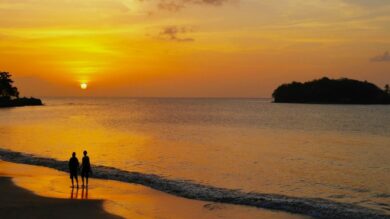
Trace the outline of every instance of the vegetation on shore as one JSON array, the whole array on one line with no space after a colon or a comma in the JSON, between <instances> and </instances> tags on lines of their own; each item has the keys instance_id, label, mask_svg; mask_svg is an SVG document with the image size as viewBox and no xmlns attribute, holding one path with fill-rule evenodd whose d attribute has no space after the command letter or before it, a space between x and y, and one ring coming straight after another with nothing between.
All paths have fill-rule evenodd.
<instances>
[{"instance_id":1,"label":"vegetation on shore","mask_svg":"<svg viewBox=\"0 0 390 219\"><path fill-rule=\"evenodd\" d=\"M30 106L43 105L41 100L36 98L30 97L31 98L24 97L20 98L18 89L14 86L13 87L13 82L14 82L11 78L11 74L7 72L0 72L0 107L7 107L26 106Z\"/></svg>"},{"instance_id":2,"label":"vegetation on shore","mask_svg":"<svg viewBox=\"0 0 390 219\"><path fill-rule=\"evenodd\" d=\"M324 76L323 78L302 83L300 82L294 82L287 84L280 85L273 93L274 102L279 103L312 103L335 104L390 104L390 90L389 85L386 85L384 90L381 89L374 84L366 81L360 81L346 78L336 79L330 79Z\"/></svg>"}]
</instances>

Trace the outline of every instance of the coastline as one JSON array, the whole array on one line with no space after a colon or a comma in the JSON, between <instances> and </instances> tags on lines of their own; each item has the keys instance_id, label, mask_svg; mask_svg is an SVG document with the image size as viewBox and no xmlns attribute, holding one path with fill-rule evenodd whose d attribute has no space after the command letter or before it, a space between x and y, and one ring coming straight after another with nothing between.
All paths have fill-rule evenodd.
<instances>
[{"instance_id":1,"label":"coastline","mask_svg":"<svg viewBox=\"0 0 390 219\"><path fill-rule=\"evenodd\" d=\"M33 218L51 217L66 218L72 217L77 218L87 217L98 218L118 218L116 215L126 218L218 218L241 218L245 219L254 218L295 219L309 217L276 211L272 211L249 207L185 199L154 190L144 186L101 179L90 179L90 188L86 191L82 189L71 189L68 174L50 168L0 161L0 192L6 192L0 199L1 212L0 217L9 218L26 216L21 214L25 214Z\"/></svg>"},{"instance_id":2,"label":"coastline","mask_svg":"<svg viewBox=\"0 0 390 219\"><path fill-rule=\"evenodd\" d=\"M36 98L32 97L29 98L23 97L21 98L20 98L9 100L4 100L0 99L0 108L7 108L16 107L33 106L42 106L44 105L41 99Z\"/></svg>"}]
</instances>

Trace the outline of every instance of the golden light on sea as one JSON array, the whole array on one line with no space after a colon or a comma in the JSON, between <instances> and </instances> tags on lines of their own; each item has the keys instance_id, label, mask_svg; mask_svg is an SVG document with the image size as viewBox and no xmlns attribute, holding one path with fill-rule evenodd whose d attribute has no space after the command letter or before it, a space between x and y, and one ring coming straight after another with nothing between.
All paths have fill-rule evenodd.
<instances>
[{"instance_id":1,"label":"golden light on sea","mask_svg":"<svg viewBox=\"0 0 390 219\"><path fill-rule=\"evenodd\" d=\"M81 89L85 90L86 88L87 90L88 84L86 83L81 83L80 85Z\"/></svg>"}]
</instances>

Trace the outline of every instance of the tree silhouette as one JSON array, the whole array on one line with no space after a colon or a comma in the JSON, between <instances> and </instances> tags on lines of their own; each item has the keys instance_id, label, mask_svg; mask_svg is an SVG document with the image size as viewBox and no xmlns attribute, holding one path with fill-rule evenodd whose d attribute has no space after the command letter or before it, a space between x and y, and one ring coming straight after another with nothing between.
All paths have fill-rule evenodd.
<instances>
[{"instance_id":1,"label":"tree silhouette","mask_svg":"<svg viewBox=\"0 0 390 219\"><path fill-rule=\"evenodd\" d=\"M31 97L29 98L24 97L20 98L19 93L17 88L13 86L13 82L14 82L11 78L11 74L8 72L0 72L0 107L8 107L29 106L34 106L43 105L42 101L39 99Z\"/></svg>"},{"instance_id":2,"label":"tree silhouette","mask_svg":"<svg viewBox=\"0 0 390 219\"><path fill-rule=\"evenodd\" d=\"M390 88L389 84L386 84L385 87L385 92L388 94L390 94Z\"/></svg>"},{"instance_id":3,"label":"tree silhouette","mask_svg":"<svg viewBox=\"0 0 390 219\"><path fill-rule=\"evenodd\" d=\"M19 93L17 88L13 86L13 81L11 78L11 74L8 72L0 72L0 98L3 99L9 100L12 99L18 99L19 97Z\"/></svg>"}]
</instances>

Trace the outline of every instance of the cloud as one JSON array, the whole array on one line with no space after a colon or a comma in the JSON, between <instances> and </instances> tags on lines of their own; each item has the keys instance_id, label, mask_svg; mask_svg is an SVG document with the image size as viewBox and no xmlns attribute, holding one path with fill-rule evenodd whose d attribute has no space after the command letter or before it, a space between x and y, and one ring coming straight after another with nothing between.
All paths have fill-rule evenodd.
<instances>
[{"instance_id":1,"label":"cloud","mask_svg":"<svg viewBox=\"0 0 390 219\"><path fill-rule=\"evenodd\" d=\"M387 50L384 54L376 56L372 58L371 57L371 61L376 62L390 62L390 54Z\"/></svg>"},{"instance_id":2,"label":"cloud","mask_svg":"<svg viewBox=\"0 0 390 219\"><path fill-rule=\"evenodd\" d=\"M159 38L172 41L181 42L191 42L196 41L192 38L184 37L181 37L179 36L194 31L190 28L186 27L170 26L167 26L169 27L164 27L162 31L160 32L159 37Z\"/></svg>"},{"instance_id":3,"label":"cloud","mask_svg":"<svg viewBox=\"0 0 390 219\"><path fill-rule=\"evenodd\" d=\"M233 1L231 0L159 0L158 4L158 8L163 10L172 11L178 11L184 8L189 5L205 5L220 6L228 2Z\"/></svg>"},{"instance_id":4,"label":"cloud","mask_svg":"<svg viewBox=\"0 0 390 219\"><path fill-rule=\"evenodd\" d=\"M222 4L227 2L230 0L180 0L183 2L198 4L202 4L217 5L222 5Z\"/></svg>"},{"instance_id":5,"label":"cloud","mask_svg":"<svg viewBox=\"0 0 390 219\"><path fill-rule=\"evenodd\" d=\"M55 1L51 0L0 0L0 6L4 7L8 9L26 9L26 7L33 7L33 9L44 9L49 7L52 8L57 8L58 10L71 9L83 9L98 10L96 9L105 10L117 10L126 12L129 11L129 7L121 0L85 0L81 1L77 0Z\"/></svg>"},{"instance_id":6,"label":"cloud","mask_svg":"<svg viewBox=\"0 0 390 219\"><path fill-rule=\"evenodd\" d=\"M173 1L172 2L168 2L162 1L158 3L158 8L164 10L176 12L174 11L178 11L184 8L184 5Z\"/></svg>"},{"instance_id":7,"label":"cloud","mask_svg":"<svg viewBox=\"0 0 390 219\"><path fill-rule=\"evenodd\" d=\"M353 4L368 7L388 6L390 6L390 1L388 0L344 0L344 2L346 2L350 4Z\"/></svg>"}]
</instances>

